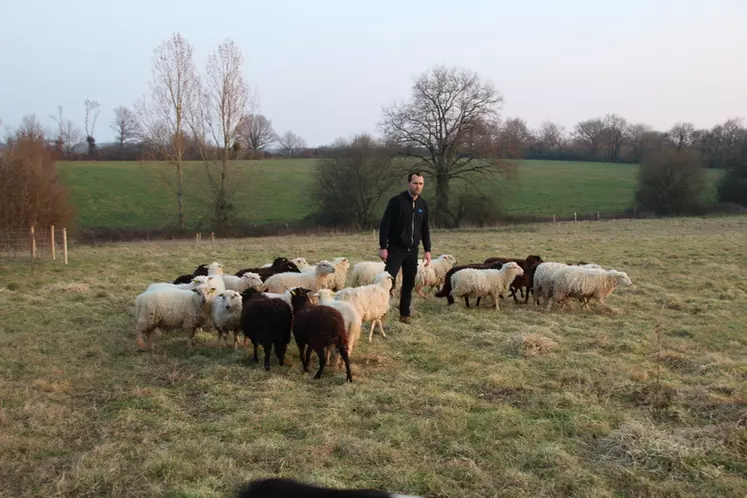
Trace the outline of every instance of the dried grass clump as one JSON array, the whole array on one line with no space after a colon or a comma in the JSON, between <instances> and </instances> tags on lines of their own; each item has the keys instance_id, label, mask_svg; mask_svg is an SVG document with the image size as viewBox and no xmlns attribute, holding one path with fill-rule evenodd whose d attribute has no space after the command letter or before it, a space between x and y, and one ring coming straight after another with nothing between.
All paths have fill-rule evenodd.
<instances>
[{"instance_id":1,"label":"dried grass clump","mask_svg":"<svg viewBox=\"0 0 747 498\"><path fill-rule=\"evenodd\" d=\"M548 337L534 333L530 333L528 334L519 334L512 337L511 341L511 345L514 350L519 356L528 357L533 357L542 354L549 354L557 345L557 343Z\"/></svg>"}]
</instances>

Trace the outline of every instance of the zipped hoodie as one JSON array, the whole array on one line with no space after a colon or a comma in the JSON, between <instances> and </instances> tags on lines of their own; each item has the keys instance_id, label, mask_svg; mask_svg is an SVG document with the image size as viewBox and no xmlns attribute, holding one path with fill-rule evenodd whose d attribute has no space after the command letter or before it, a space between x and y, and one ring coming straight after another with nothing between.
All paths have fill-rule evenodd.
<instances>
[{"instance_id":1,"label":"zipped hoodie","mask_svg":"<svg viewBox=\"0 0 747 498\"><path fill-rule=\"evenodd\" d=\"M431 244L429 228L428 205L421 195L414 201L408 189L390 199L381 220L379 234L379 244L381 249L388 249L389 245L407 249L417 248L422 239L424 252L431 252Z\"/></svg>"}]
</instances>

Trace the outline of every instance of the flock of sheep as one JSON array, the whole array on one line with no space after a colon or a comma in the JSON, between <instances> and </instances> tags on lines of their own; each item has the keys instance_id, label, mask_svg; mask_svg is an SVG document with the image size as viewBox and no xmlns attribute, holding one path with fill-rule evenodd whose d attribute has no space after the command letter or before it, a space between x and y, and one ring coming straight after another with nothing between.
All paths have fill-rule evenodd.
<instances>
[{"instance_id":1,"label":"flock of sheep","mask_svg":"<svg viewBox=\"0 0 747 498\"><path fill-rule=\"evenodd\" d=\"M346 285L350 262L346 257L340 257L310 265L302 256L293 260L278 256L273 262L257 268L245 268L232 275L225 274L222 263L201 264L191 274L181 275L172 282L153 283L134 300L137 341L140 348L152 349L152 336L155 329L170 330L181 328L188 333L188 347L192 348L194 335L203 328L216 330L219 339L225 347L228 335L233 334L234 349L238 347L240 333L244 335L244 347L252 340L254 361L258 361L258 345L263 347L265 369L270 370L270 359L273 349L280 365L284 364L286 350L292 336L296 342L304 371L308 372L311 351L317 352L319 367L314 377L319 379L332 354L337 357L337 366L345 365L347 380L352 382L349 358L360 336L363 322L370 322L369 343L377 324L384 338L383 319L401 289L402 272L395 278L385 271L384 262L366 261L353 265L351 286ZM462 298L468 308L470 298L491 300L496 310L507 292L518 303L517 292L527 302L532 292L537 306L544 297L549 311L554 303L565 306L571 298L578 299L587 309L592 298L606 307L604 300L620 285L633 286L627 273L588 263L569 264L543 261L541 257L533 255L523 258L489 257L481 263L458 265L455 256L443 254L426 266L420 259L414 289L423 299L436 288L436 297L447 298L449 305Z\"/></svg>"}]
</instances>

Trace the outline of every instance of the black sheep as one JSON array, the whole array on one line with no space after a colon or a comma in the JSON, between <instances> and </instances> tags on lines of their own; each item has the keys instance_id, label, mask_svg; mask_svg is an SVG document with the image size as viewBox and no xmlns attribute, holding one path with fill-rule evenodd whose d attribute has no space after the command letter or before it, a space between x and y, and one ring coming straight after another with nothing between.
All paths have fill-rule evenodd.
<instances>
[{"instance_id":1,"label":"black sheep","mask_svg":"<svg viewBox=\"0 0 747 498\"><path fill-rule=\"evenodd\" d=\"M247 268L239 270L235 275L239 277L248 272L251 272L259 274L263 282L265 281L271 276L278 273L291 272L301 273L301 271L296 264L283 257L279 257L275 259L270 267L252 268Z\"/></svg>"},{"instance_id":2,"label":"black sheep","mask_svg":"<svg viewBox=\"0 0 747 498\"><path fill-rule=\"evenodd\" d=\"M312 291L298 287L290 291L294 316L293 323L293 334L297 344L304 371L308 372L308 366L312 349L317 353L319 368L313 379L319 379L324 369L326 361L326 347L335 346L344 362L346 369L346 378L347 382L353 382L347 349L348 341L343 317L337 309L331 307L312 304L309 295Z\"/></svg>"},{"instance_id":3,"label":"black sheep","mask_svg":"<svg viewBox=\"0 0 747 498\"><path fill-rule=\"evenodd\" d=\"M249 288L241 294L242 298L242 310L240 325L246 339L251 339L253 346L253 360L258 363L258 345L261 345L264 351L264 370L270 370L270 356L273 346L280 366L284 365L285 352L290 339L293 320L293 312L288 303L282 300L265 296L255 288Z\"/></svg>"},{"instance_id":4,"label":"black sheep","mask_svg":"<svg viewBox=\"0 0 747 498\"><path fill-rule=\"evenodd\" d=\"M200 264L194 271L192 274L187 274L181 275L174 280L172 284L177 284L190 283L194 277L199 276L208 276L208 264Z\"/></svg>"}]
</instances>

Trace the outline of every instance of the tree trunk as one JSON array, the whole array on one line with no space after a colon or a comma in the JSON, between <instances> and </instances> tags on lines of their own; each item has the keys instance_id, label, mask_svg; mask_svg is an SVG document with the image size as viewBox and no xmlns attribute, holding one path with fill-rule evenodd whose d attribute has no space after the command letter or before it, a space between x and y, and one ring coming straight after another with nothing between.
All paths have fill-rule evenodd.
<instances>
[{"instance_id":1,"label":"tree trunk","mask_svg":"<svg viewBox=\"0 0 747 498\"><path fill-rule=\"evenodd\" d=\"M441 173L436 175L436 191L434 217L434 227L446 227L448 224L448 212L449 190L449 183L450 179L448 175Z\"/></svg>"}]
</instances>

